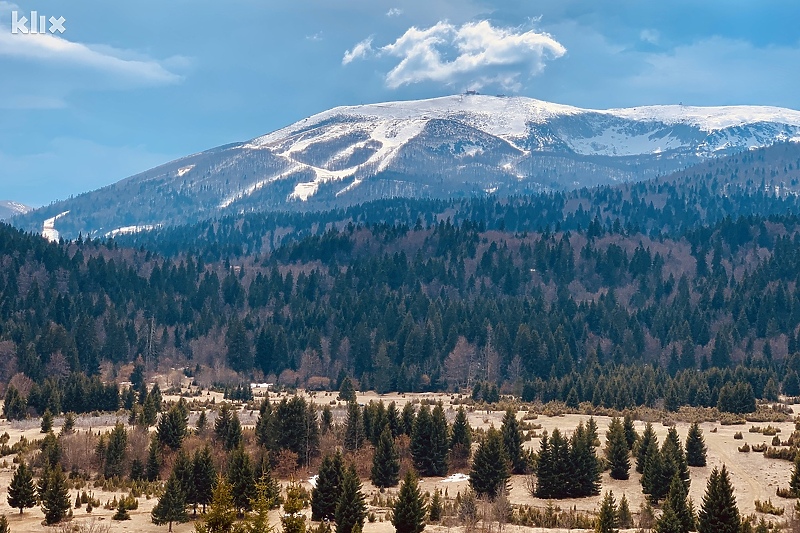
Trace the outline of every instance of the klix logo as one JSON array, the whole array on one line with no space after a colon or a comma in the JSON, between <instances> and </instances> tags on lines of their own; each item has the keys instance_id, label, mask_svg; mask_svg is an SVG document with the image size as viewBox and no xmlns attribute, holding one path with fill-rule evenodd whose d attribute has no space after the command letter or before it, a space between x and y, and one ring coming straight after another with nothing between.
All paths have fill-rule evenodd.
<instances>
[{"instance_id":1,"label":"klix logo","mask_svg":"<svg viewBox=\"0 0 800 533\"><path fill-rule=\"evenodd\" d=\"M64 34L66 19L62 16L57 17L41 15L36 11L30 11L30 18L21 15L16 11L12 11L11 24L11 34L57 34Z\"/></svg>"}]
</instances>

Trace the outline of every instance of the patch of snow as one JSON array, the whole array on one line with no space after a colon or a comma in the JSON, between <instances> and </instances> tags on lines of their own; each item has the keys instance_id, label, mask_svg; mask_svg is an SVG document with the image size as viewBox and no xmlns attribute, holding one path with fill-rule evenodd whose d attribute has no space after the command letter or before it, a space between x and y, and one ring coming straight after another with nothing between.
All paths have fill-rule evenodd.
<instances>
[{"instance_id":1,"label":"patch of snow","mask_svg":"<svg viewBox=\"0 0 800 533\"><path fill-rule=\"evenodd\" d=\"M188 166L181 168L177 171L177 177L180 178L182 177L192 170L196 166L193 164Z\"/></svg>"},{"instance_id":2,"label":"patch of snow","mask_svg":"<svg viewBox=\"0 0 800 533\"><path fill-rule=\"evenodd\" d=\"M444 483L451 483L467 481L470 479L469 475L461 473L455 473L446 478L441 481Z\"/></svg>"},{"instance_id":3,"label":"patch of snow","mask_svg":"<svg viewBox=\"0 0 800 533\"><path fill-rule=\"evenodd\" d=\"M118 228L106 233L104 236L107 237L114 237L119 235L132 234L138 233L144 231L148 231L154 229L159 226L149 225L138 225L136 226L130 226Z\"/></svg>"},{"instance_id":4,"label":"patch of snow","mask_svg":"<svg viewBox=\"0 0 800 533\"><path fill-rule=\"evenodd\" d=\"M48 240L52 242L58 242L60 238L60 234L55 228L55 223L58 219L63 217L67 215L71 211L66 211L56 216L51 218L44 221L43 225L42 236Z\"/></svg>"},{"instance_id":5,"label":"patch of snow","mask_svg":"<svg viewBox=\"0 0 800 533\"><path fill-rule=\"evenodd\" d=\"M312 488L316 488L316 486L319 476L317 475L315 475L308 479L308 483L310 484Z\"/></svg>"}]
</instances>

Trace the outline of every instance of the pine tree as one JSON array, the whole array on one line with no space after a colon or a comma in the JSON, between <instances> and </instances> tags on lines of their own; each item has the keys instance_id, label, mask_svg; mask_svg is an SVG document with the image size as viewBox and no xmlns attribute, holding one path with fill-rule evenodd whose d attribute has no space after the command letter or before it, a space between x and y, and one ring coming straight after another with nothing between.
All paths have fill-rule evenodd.
<instances>
[{"instance_id":1,"label":"pine tree","mask_svg":"<svg viewBox=\"0 0 800 533\"><path fill-rule=\"evenodd\" d=\"M474 492L479 496L486 496L493 500L502 488L506 487L510 476L508 468L508 461L502 433L492 427L487 432L474 456L469 483Z\"/></svg>"},{"instance_id":2,"label":"pine tree","mask_svg":"<svg viewBox=\"0 0 800 533\"><path fill-rule=\"evenodd\" d=\"M196 423L196 430L198 434L202 434L205 430L208 424L208 420L205 408L203 409L200 414Z\"/></svg>"},{"instance_id":3,"label":"pine tree","mask_svg":"<svg viewBox=\"0 0 800 533\"><path fill-rule=\"evenodd\" d=\"M715 467L708 480L706 491L698 518L698 533L738 533L741 522L733 490L726 467L723 465L721 470Z\"/></svg>"},{"instance_id":4,"label":"pine tree","mask_svg":"<svg viewBox=\"0 0 800 533\"><path fill-rule=\"evenodd\" d=\"M441 518L444 511L444 507L441 496L441 493L439 489L435 489L433 494L431 500L429 507L429 522L439 522Z\"/></svg>"},{"instance_id":5,"label":"pine tree","mask_svg":"<svg viewBox=\"0 0 800 533\"><path fill-rule=\"evenodd\" d=\"M6 516L4 515L0 515L0 533L10 533L10 528L8 520Z\"/></svg>"},{"instance_id":6,"label":"pine tree","mask_svg":"<svg viewBox=\"0 0 800 533\"><path fill-rule=\"evenodd\" d=\"M691 426L687 436L686 445L686 457L688 466L695 467L702 467L706 466L706 458L707 448L706 448L702 432L697 422L694 422Z\"/></svg>"},{"instance_id":7,"label":"pine tree","mask_svg":"<svg viewBox=\"0 0 800 533\"><path fill-rule=\"evenodd\" d=\"M471 447L472 441L471 430L464 407L460 405L453 423L450 444L450 457L456 465L467 465L471 454Z\"/></svg>"},{"instance_id":8,"label":"pine tree","mask_svg":"<svg viewBox=\"0 0 800 533\"><path fill-rule=\"evenodd\" d=\"M245 511L250 509L250 502L255 495L255 483L253 467L249 454L245 451L244 447L240 445L229 455L227 478L232 487L235 505L241 516Z\"/></svg>"},{"instance_id":9,"label":"pine tree","mask_svg":"<svg viewBox=\"0 0 800 533\"><path fill-rule=\"evenodd\" d=\"M792 474L790 480L789 488L792 495L796 497L800 498L800 453L795 455L794 466Z\"/></svg>"},{"instance_id":10,"label":"pine tree","mask_svg":"<svg viewBox=\"0 0 800 533\"><path fill-rule=\"evenodd\" d=\"M618 533L617 511L615 502L612 491L607 491L603 497L596 521L595 530L596 533Z\"/></svg>"},{"instance_id":11,"label":"pine tree","mask_svg":"<svg viewBox=\"0 0 800 533\"><path fill-rule=\"evenodd\" d=\"M617 511L618 526L622 529L630 529L633 524L633 519L628 500L624 493L623 496L618 506Z\"/></svg>"},{"instance_id":12,"label":"pine tree","mask_svg":"<svg viewBox=\"0 0 800 533\"><path fill-rule=\"evenodd\" d=\"M650 450L650 446L658 448L658 441L653 428L652 424L648 422L642 435L637 452L637 457L636 472L642 474L644 473L645 462Z\"/></svg>"},{"instance_id":13,"label":"pine tree","mask_svg":"<svg viewBox=\"0 0 800 533\"><path fill-rule=\"evenodd\" d=\"M657 519L654 530L658 533L687 533L688 530L683 530L683 525L673 509L670 507L665 507L660 517Z\"/></svg>"},{"instance_id":14,"label":"pine tree","mask_svg":"<svg viewBox=\"0 0 800 533\"><path fill-rule=\"evenodd\" d=\"M662 480L664 471L663 462L660 450L655 446L650 446L645 461L643 472L640 481L642 485L644 494L649 495L652 502L658 502L666 492L666 488L662 486Z\"/></svg>"},{"instance_id":15,"label":"pine tree","mask_svg":"<svg viewBox=\"0 0 800 533\"><path fill-rule=\"evenodd\" d=\"M312 516L312 521L320 521L324 520L333 521L335 518L336 508L340 492L343 474L343 464L341 454L337 452L335 455L326 455L322 461L315 486L312 490L312 498L311 502Z\"/></svg>"},{"instance_id":16,"label":"pine tree","mask_svg":"<svg viewBox=\"0 0 800 533\"><path fill-rule=\"evenodd\" d=\"M617 417L613 417L606 435L607 439L605 454L611 468L610 476L614 479L621 480L627 480L629 477L630 463L628 446L623 425Z\"/></svg>"},{"instance_id":17,"label":"pine tree","mask_svg":"<svg viewBox=\"0 0 800 533\"><path fill-rule=\"evenodd\" d=\"M46 409L42 416L41 425L41 430L40 432L44 434L48 433L52 431L53 425L53 415L49 409Z\"/></svg>"},{"instance_id":18,"label":"pine tree","mask_svg":"<svg viewBox=\"0 0 800 533\"><path fill-rule=\"evenodd\" d=\"M145 475L147 480L152 482L159 479L160 471L160 462L158 442L157 437L153 434L148 451L148 456L145 468Z\"/></svg>"},{"instance_id":19,"label":"pine tree","mask_svg":"<svg viewBox=\"0 0 800 533\"><path fill-rule=\"evenodd\" d=\"M21 515L25 509L35 507L37 503L36 489L33 480L31 468L23 461L22 460L13 475L8 490L8 504L13 508L19 508Z\"/></svg>"},{"instance_id":20,"label":"pine tree","mask_svg":"<svg viewBox=\"0 0 800 533\"><path fill-rule=\"evenodd\" d=\"M665 485L669 484L675 471L679 474L680 479L684 481L688 489L690 477L685 453L676 429L673 425L668 430L667 436L661 450L665 463L671 462L674 466L674 471L667 471L668 477L663 479Z\"/></svg>"},{"instance_id":21,"label":"pine tree","mask_svg":"<svg viewBox=\"0 0 800 533\"><path fill-rule=\"evenodd\" d=\"M397 450L388 425L385 425L381 434L379 442L373 457L373 464L371 474L371 480L375 486L382 489L396 486L399 482L399 475L400 465L399 454Z\"/></svg>"},{"instance_id":22,"label":"pine tree","mask_svg":"<svg viewBox=\"0 0 800 533\"><path fill-rule=\"evenodd\" d=\"M195 489L193 493L193 498L187 502L193 506L193 514L196 515L198 505L202 505L204 514L207 506L212 500L215 480L217 479L217 474L211 453L211 449L206 445L202 450L196 450L193 456L192 464Z\"/></svg>"},{"instance_id":23,"label":"pine tree","mask_svg":"<svg viewBox=\"0 0 800 533\"><path fill-rule=\"evenodd\" d=\"M338 400L343 401L350 403L356 401L356 392L352 382L349 377L345 377L342 381L339 390Z\"/></svg>"},{"instance_id":24,"label":"pine tree","mask_svg":"<svg viewBox=\"0 0 800 533\"><path fill-rule=\"evenodd\" d=\"M412 430L410 448L415 467L421 476L441 476L446 475L448 446L447 425L441 405L437 405L434 411L434 416L427 405L423 405L415 417Z\"/></svg>"},{"instance_id":25,"label":"pine tree","mask_svg":"<svg viewBox=\"0 0 800 533\"><path fill-rule=\"evenodd\" d=\"M173 450L177 450L180 448L188 430L188 407L182 398L180 402L174 405L165 413L161 417L158 423L156 432L161 445L166 446Z\"/></svg>"},{"instance_id":26,"label":"pine tree","mask_svg":"<svg viewBox=\"0 0 800 533\"><path fill-rule=\"evenodd\" d=\"M175 477L180 484L181 490L184 495L186 504L193 506L197 499L196 485L194 479L194 469L192 461L185 450L181 449L178 453L172 471L171 476Z\"/></svg>"},{"instance_id":27,"label":"pine tree","mask_svg":"<svg viewBox=\"0 0 800 533\"><path fill-rule=\"evenodd\" d=\"M357 451L362 447L366 436L361 409L355 401L348 402L346 425L344 439L344 446L347 451Z\"/></svg>"},{"instance_id":28,"label":"pine tree","mask_svg":"<svg viewBox=\"0 0 800 533\"><path fill-rule=\"evenodd\" d=\"M197 533L230 533L236 521L237 513L233 500L232 487L223 476L219 475L214 486L212 500L207 512L204 516L203 522L196 527Z\"/></svg>"},{"instance_id":29,"label":"pine tree","mask_svg":"<svg viewBox=\"0 0 800 533\"><path fill-rule=\"evenodd\" d=\"M427 510L423 497L419 489L418 482L412 471L409 471L406 475L400 488L398 497L394 504L391 521L397 533L421 533L425 528L425 518Z\"/></svg>"},{"instance_id":30,"label":"pine tree","mask_svg":"<svg viewBox=\"0 0 800 533\"><path fill-rule=\"evenodd\" d=\"M342 480L339 500L337 504L335 515L336 527L336 533L351 533L355 530L361 531L366 517L366 505L364 501L364 497L361 491L361 485L354 465L351 464L345 471Z\"/></svg>"},{"instance_id":31,"label":"pine tree","mask_svg":"<svg viewBox=\"0 0 800 533\"><path fill-rule=\"evenodd\" d=\"M248 533L271 533L274 529L269 522L269 513L276 503L276 497L272 487L273 480L269 479L268 473L264 473L256 484L256 496L251 505L253 509L253 513L248 519L245 525L245 531ZM290 492L291 486L287 491L287 496Z\"/></svg>"},{"instance_id":32,"label":"pine tree","mask_svg":"<svg viewBox=\"0 0 800 533\"><path fill-rule=\"evenodd\" d=\"M302 489L298 484L292 483L287 489L286 501L284 503L284 511L281 518L282 528L282 533L305 533L306 527L305 521L306 517L301 513L303 506Z\"/></svg>"},{"instance_id":33,"label":"pine tree","mask_svg":"<svg viewBox=\"0 0 800 533\"><path fill-rule=\"evenodd\" d=\"M522 445L523 439L519 423L513 410L509 409L504 414L501 428L501 432L507 456L512 465L512 473L517 474L523 474L527 472L527 462L524 454Z\"/></svg>"},{"instance_id":34,"label":"pine tree","mask_svg":"<svg viewBox=\"0 0 800 533\"><path fill-rule=\"evenodd\" d=\"M634 445L638 439L638 435L635 429L634 422L632 417L630 413L626 413L624 417L623 423L623 427L625 434L627 444L629 450L633 450Z\"/></svg>"},{"instance_id":35,"label":"pine tree","mask_svg":"<svg viewBox=\"0 0 800 533\"><path fill-rule=\"evenodd\" d=\"M661 516L665 523L662 527L669 531L675 531L673 521L677 520L680 533L687 533L694 529L695 522L693 514L687 500L688 492L687 488L677 473L676 473L672 479L663 507L664 512ZM658 532L663 531L657 526ZM667 516L669 510L672 516Z\"/></svg>"},{"instance_id":36,"label":"pine tree","mask_svg":"<svg viewBox=\"0 0 800 533\"><path fill-rule=\"evenodd\" d=\"M274 449L274 443L273 414L271 405L268 398L265 398L260 405L259 414L255 428L256 439L258 444L269 449Z\"/></svg>"},{"instance_id":37,"label":"pine tree","mask_svg":"<svg viewBox=\"0 0 800 533\"><path fill-rule=\"evenodd\" d=\"M46 524L51 525L56 524L63 520L71 509L72 504L68 489L66 478L59 465L55 465L48 469L45 474L48 478L44 485L41 500Z\"/></svg>"},{"instance_id":38,"label":"pine tree","mask_svg":"<svg viewBox=\"0 0 800 533\"><path fill-rule=\"evenodd\" d=\"M163 494L151 512L152 522L157 525L169 524L169 530L171 533L173 522L183 523L189 520L186 511L186 499L179 480L174 476L170 476L165 486Z\"/></svg>"},{"instance_id":39,"label":"pine tree","mask_svg":"<svg viewBox=\"0 0 800 533\"><path fill-rule=\"evenodd\" d=\"M108 444L105 452L104 471L103 469L104 476L108 479L122 477L127 445L127 431L122 423L117 422L109 435Z\"/></svg>"}]
</instances>

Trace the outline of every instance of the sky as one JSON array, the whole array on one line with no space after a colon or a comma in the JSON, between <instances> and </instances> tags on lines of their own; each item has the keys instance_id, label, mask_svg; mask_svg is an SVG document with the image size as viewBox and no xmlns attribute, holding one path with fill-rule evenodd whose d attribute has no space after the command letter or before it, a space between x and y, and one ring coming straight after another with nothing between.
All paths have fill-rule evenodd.
<instances>
[{"instance_id":1,"label":"sky","mask_svg":"<svg viewBox=\"0 0 800 533\"><path fill-rule=\"evenodd\" d=\"M225 0L0 0L0 198L39 206L112 183L171 160L220 145L251 139L335 106L436 97L474 89L487 94L513 94L582 107L603 108L682 103L688 105L770 105L800 109L800 30L800 2L760 0L689 1L609 0L411 0ZM64 17L63 32L35 34L12 31L14 10L18 21L34 10L48 18Z\"/></svg>"}]
</instances>

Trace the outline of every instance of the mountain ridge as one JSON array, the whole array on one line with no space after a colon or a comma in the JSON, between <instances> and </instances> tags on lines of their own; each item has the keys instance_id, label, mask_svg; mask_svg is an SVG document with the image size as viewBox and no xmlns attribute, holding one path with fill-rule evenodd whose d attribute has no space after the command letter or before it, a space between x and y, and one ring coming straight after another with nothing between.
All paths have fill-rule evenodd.
<instances>
[{"instance_id":1,"label":"mountain ridge","mask_svg":"<svg viewBox=\"0 0 800 533\"><path fill-rule=\"evenodd\" d=\"M7 200L0 200L0 220L8 220L12 217L18 215L27 213L34 209L34 208L28 206L18 202Z\"/></svg>"},{"instance_id":2,"label":"mountain ridge","mask_svg":"<svg viewBox=\"0 0 800 533\"><path fill-rule=\"evenodd\" d=\"M286 209L312 211L389 197L458 197L568 189L651 178L670 173L711 158L785 141L800 142L800 111L760 106L691 107L687 106L648 106L624 109L590 110L521 97L497 97L471 94L423 100L393 102L333 108L247 142L229 144L175 160L102 189L57 203L20 218L20 226L40 232L44 221L70 211L58 219L58 230L68 238L83 234L109 235L133 228L181 224L227 214Z\"/></svg>"}]
</instances>

